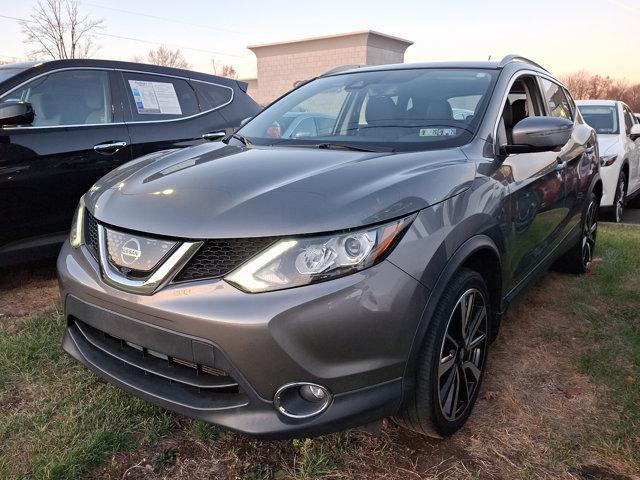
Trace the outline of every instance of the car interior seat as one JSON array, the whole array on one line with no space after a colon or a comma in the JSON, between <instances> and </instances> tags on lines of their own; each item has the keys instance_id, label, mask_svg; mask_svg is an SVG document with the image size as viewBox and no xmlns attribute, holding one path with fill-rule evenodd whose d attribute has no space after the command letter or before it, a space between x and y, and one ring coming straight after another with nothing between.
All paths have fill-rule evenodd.
<instances>
[{"instance_id":1,"label":"car interior seat","mask_svg":"<svg viewBox=\"0 0 640 480\"><path fill-rule=\"evenodd\" d=\"M106 105L103 93L101 89L93 88L88 88L85 94L85 101L88 111L84 123L87 124L94 124L107 123L107 105Z\"/></svg>"},{"instance_id":2,"label":"car interior seat","mask_svg":"<svg viewBox=\"0 0 640 480\"><path fill-rule=\"evenodd\" d=\"M519 99L511 102L512 118L512 127L525 118L528 117L526 99Z\"/></svg>"},{"instance_id":3,"label":"car interior seat","mask_svg":"<svg viewBox=\"0 0 640 480\"><path fill-rule=\"evenodd\" d=\"M361 126L358 133L365 136L383 136L386 138L392 138L398 134L393 127L398 123L397 107L394 101L389 96L371 96L368 100L365 110L365 115L366 126Z\"/></svg>"}]
</instances>

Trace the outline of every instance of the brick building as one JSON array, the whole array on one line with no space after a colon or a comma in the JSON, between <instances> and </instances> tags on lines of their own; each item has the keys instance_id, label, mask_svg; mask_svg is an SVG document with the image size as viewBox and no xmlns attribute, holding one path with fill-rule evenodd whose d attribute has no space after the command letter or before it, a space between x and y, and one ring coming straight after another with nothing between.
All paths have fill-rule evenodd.
<instances>
[{"instance_id":1,"label":"brick building","mask_svg":"<svg viewBox=\"0 0 640 480\"><path fill-rule=\"evenodd\" d=\"M294 87L296 83L316 76L340 65L375 65L404 62L404 52L414 42L369 30L357 32L252 46L247 47L257 56L257 78L243 79L249 83L249 94L260 104L268 103Z\"/></svg>"}]
</instances>

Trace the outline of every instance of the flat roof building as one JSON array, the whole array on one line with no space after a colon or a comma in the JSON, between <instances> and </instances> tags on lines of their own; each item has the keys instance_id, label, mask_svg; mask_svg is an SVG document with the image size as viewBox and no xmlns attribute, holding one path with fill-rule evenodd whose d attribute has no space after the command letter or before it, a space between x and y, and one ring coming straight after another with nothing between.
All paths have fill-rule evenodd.
<instances>
[{"instance_id":1,"label":"flat roof building","mask_svg":"<svg viewBox=\"0 0 640 480\"><path fill-rule=\"evenodd\" d=\"M257 57L257 78L243 79L249 83L248 93L260 104L267 104L293 88L299 82L312 78L338 66L345 65L377 65L404 62L404 52L414 42L370 30L267 44L247 46Z\"/></svg>"}]
</instances>

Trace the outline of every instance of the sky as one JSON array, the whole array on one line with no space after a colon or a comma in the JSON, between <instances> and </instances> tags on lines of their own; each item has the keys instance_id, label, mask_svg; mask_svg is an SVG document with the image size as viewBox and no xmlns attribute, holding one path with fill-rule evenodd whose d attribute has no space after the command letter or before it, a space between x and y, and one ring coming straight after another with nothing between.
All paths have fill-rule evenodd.
<instances>
[{"instance_id":1,"label":"sky","mask_svg":"<svg viewBox=\"0 0 640 480\"><path fill-rule=\"evenodd\" d=\"M477 0L434 1L428 0L361 1L357 0L323 0L315 2L307 0L238 0L234 1L204 0L81 0L82 12L104 20L103 35L97 37L100 48L93 57L128 60L162 44L180 47L194 70L212 72L211 59L234 66L242 79L255 76L255 56L245 46L250 45L371 29L414 41L405 54L405 62L498 59L508 53L516 53L533 59L558 76L582 69L640 83L640 0L539 0L535 1ZM24 60L30 52L17 21L4 17L27 18L37 0L0 0L0 61ZM130 39L113 38L109 34Z\"/></svg>"}]
</instances>

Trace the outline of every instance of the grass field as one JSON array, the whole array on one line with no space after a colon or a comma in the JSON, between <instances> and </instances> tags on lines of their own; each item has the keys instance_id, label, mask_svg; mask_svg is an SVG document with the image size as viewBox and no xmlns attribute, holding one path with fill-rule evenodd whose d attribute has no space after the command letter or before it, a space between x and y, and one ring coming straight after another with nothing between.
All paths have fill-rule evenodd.
<instances>
[{"instance_id":1,"label":"grass field","mask_svg":"<svg viewBox=\"0 0 640 480\"><path fill-rule=\"evenodd\" d=\"M0 479L135 478L139 479L210 478L266 479L273 478L573 478L632 479L640 469L640 227L603 226L600 231L597 260L589 275L578 277L551 273L519 301L509 313L492 351L486 384L469 426L452 438L441 442L422 438L386 422L377 436L358 429L314 439L283 442L257 441L172 414L141 401L101 381L63 353L59 347L64 325L59 306L51 305L41 313L17 319L0 318Z\"/></svg>"}]
</instances>

